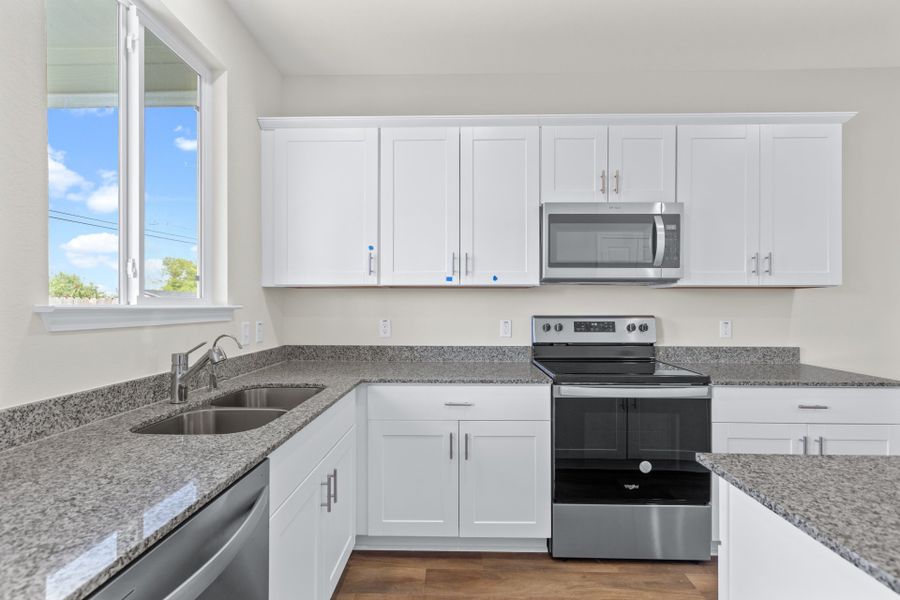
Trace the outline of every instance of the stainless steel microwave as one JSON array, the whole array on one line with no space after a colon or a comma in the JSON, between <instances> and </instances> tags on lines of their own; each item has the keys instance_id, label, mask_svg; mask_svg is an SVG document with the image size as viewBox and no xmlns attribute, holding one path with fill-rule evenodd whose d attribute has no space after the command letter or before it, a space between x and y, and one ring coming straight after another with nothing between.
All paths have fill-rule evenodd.
<instances>
[{"instance_id":1,"label":"stainless steel microwave","mask_svg":"<svg viewBox=\"0 0 900 600\"><path fill-rule=\"evenodd\" d=\"M673 203L545 203L542 207L542 282L599 283L660 283L674 281L682 277L682 205Z\"/></svg>"}]
</instances>

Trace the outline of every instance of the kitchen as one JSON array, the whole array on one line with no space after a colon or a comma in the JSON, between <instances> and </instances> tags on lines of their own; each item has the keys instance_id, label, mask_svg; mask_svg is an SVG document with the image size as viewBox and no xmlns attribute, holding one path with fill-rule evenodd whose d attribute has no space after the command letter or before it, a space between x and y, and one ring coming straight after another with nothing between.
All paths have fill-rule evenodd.
<instances>
[{"instance_id":1,"label":"kitchen","mask_svg":"<svg viewBox=\"0 0 900 600\"><path fill-rule=\"evenodd\" d=\"M886 276L898 203L889 176L897 162L898 12L889 2L835 3L650 3L655 11L603 2L529 6L390 3L391 20L375 5L229 1L51 2L5 4L4 44L1 176L6 185L2 239L6 336L0 344L1 598L80 598L114 591L153 554L181 561L182 569L157 569L198 586L204 552L169 552L229 494L268 468L267 513L241 505L268 539L267 564L242 577L233 558L219 575L267 586L262 598L463 596L524 597L890 597L898 591L895 458L870 456L897 453L896 278ZM623 542L580 558L554 557L556 460L574 449L555 444L555 390L573 383L541 361L542 352L580 352L595 343L604 374L586 386L605 389L620 349L642 388L663 364L706 376L706 435L672 463L717 482L697 503L709 512L706 557L628 555L642 531L591 538ZM634 391L605 400L615 417L583 416L593 432L612 430L633 473L655 478L668 459L629 455ZM273 419L246 431L201 436L135 432L217 404L210 423L182 416L177 427L218 430ZM606 241L609 255L636 252L642 259L611 276L583 259ZM190 163L189 209L171 211L175 169ZM102 286L87 292L54 286L63 271ZM573 262L582 273L554 275L552 262ZM245 391L288 386L303 397ZM104 143L105 163L80 152ZM194 261L191 277L177 279L179 263ZM485 496L475 493L496 479L506 485ZM209 552L228 542L209 533ZM584 517L585 532L605 519ZM675 258L681 273L661 272Z\"/></svg>"}]
</instances>

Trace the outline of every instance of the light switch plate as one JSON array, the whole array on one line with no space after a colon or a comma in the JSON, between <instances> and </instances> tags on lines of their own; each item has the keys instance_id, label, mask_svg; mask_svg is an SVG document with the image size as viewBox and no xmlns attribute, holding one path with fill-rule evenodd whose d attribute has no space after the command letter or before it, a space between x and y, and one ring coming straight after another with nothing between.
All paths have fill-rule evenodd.
<instances>
[{"instance_id":1,"label":"light switch plate","mask_svg":"<svg viewBox=\"0 0 900 600\"><path fill-rule=\"evenodd\" d=\"M249 345L251 338L251 326L250 322L241 322L241 328L240 341L242 345Z\"/></svg>"},{"instance_id":2,"label":"light switch plate","mask_svg":"<svg viewBox=\"0 0 900 600\"><path fill-rule=\"evenodd\" d=\"M728 339L732 338L732 320L721 320L719 323L719 337Z\"/></svg>"},{"instance_id":3,"label":"light switch plate","mask_svg":"<svg viewBox=\"0 0 900 600\"><path fill-rule=\"evenodd\" d=\"M256 321L255 328L255 340L257 344L263 343L264 339L264 323L261 321Z\"/></svg>"},{"instance_id":4,"label":"light switch plate","mask_svg":"<svg viewBox=\"0 0 900 600\"><path fill-rule=\"evenodd\" d=\"M381 319L379 322L379 337L386 338L390 338L392 333L391 326L391 319Z\"/></svg>"},{"instance_id":5,"label":"light switch plate","mask_svg":"<svg viewBox=\"0 0 900 600\"><path fill-rule=\"evenodd\" d=\"M499 336L502 337L508 338L512 336L512 320L500 320Z\"/></svg>"}]
</instances>

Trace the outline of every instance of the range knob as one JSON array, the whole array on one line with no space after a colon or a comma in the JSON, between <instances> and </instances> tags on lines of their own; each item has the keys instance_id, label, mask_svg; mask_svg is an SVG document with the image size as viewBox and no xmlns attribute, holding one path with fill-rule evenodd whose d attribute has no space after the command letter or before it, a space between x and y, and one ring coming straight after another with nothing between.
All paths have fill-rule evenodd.
<instances>
[{"instance_id":1,"label":"range knob","mask_svg":"<svg viewBox=\"0 0 900 600\"><path fill-rule=\"evenodd\" d=\"M649 329L649 328L648 324L644 323L643 323L639 325L639 331L643 333L646 333Z\"/></svg>"},{"instance_id":2,"label":"range knob","mask_svg":"<svg viewBox=\"0 0 900 600\"><path fill-rule=\"evenodd\" d=\"M557 323L554 327L554 328L556 332L560 332L563 331L563 324L561 323Z\"/></svg>"},{"instance_id":3,"label":"range knob","mask_svg":"<svg viewBox=\"0 0 900 600\"><path fill-rule=\"evenodd\" d=\"M636 329L637 328L635 324L633 323L629 323L626 327L626 331L629 333L633 333Z\"/></svg>"},{"instance_id":4,"label":"range knob","mask_svg":"<svg viewBox=\"0 0 900 600\"><path fill-rule=\"evenodd\" d=\"M542 326L542 330L545 332L549 332L551 329L551 325L548 323L544 323Z\"/></svg>"}]
</instances>

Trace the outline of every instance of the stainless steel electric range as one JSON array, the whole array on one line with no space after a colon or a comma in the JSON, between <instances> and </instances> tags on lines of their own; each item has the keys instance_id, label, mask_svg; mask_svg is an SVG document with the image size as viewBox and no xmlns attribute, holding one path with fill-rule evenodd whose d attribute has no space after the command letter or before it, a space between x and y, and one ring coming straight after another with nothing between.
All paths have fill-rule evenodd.
<instances>
[{"instance_id":1,"label":"stainless steel electric range","mask_svg":"<svg viewBox=\"0 0 900 600\"><path fill-rule=\"evenodd\" d=\"M707 560L710 556L711 520L709 471L694 461L695 453L711 450L711 415L709 377L655 360L656 322L653 316L534 316L532 326L534 364L553 378L553 497L551 555L558 557L680 560Z\"/></svg>"}]
</instances>

